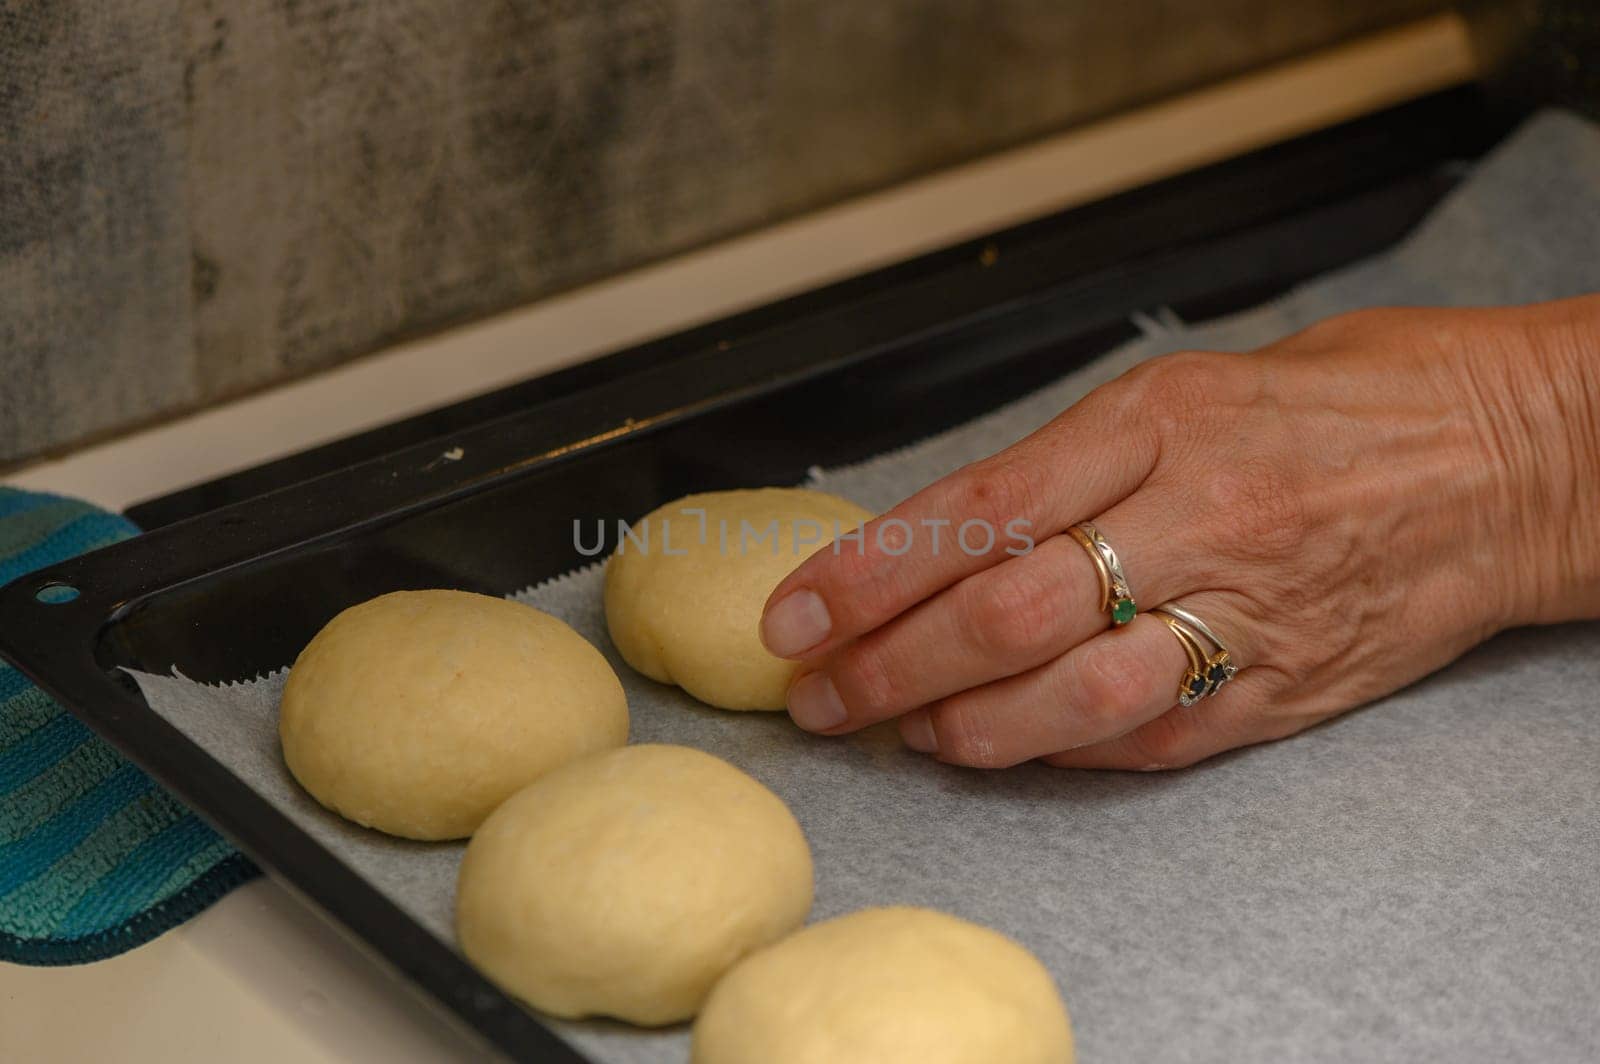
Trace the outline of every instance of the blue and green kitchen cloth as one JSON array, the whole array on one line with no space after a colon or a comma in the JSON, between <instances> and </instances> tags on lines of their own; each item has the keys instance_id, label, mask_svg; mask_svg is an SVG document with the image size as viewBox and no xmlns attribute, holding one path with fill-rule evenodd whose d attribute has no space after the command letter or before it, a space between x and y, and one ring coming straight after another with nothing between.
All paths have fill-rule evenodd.
<instances>
[{"instance_id":1,"label":"blue and green kitchen cloth","mask_svg":"<svg viewBox=\"0 0 1600 1064\"><path fill-rule=\"evenodd\" d=\"M258 874L254 866L183 805L0 658L0 960L33 965L58 965L98 960L138 946L203 910L228 891ZM0 585L61 560L137 535L139 530L125 518L77 500L0 486Z\"/></svg>"}]
</instances>

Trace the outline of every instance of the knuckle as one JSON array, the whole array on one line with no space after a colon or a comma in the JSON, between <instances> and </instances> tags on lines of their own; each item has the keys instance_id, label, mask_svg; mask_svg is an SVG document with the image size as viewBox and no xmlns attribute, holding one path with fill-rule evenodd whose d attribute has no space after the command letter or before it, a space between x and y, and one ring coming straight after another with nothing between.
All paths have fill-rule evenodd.
<instances>
[{"instance_id":1,"label":"knuckle","mask_svg":"<svg viewBox=\"0 0 1600 1064\"><path fill-rule=\"evenodd\" d=\"M1153 676L1148 668L1133 651L1126 639L1108 636L1085 648L1080 657L1078 673L1083 702L1078 708L1086 720L1114 731L1130 716L1149 704L1156 695Z\"/></svg>"},{"instance_id":2,"label":"knuckle","mask_svg":"<svg viewBox=\"0 0 1600 1064\"><path fill-rule=\"evenodd\" d=\"M1164 375L1180 383L1185 394L1190 394L1197 388L1203 391L1226 387L1238 362L1237 356L1202 350L1185 350L1162 356L1152 361L1151 365Z\"/></svg>"},{"instance_id":3,"label":"knuckle","mask_svg":"<svg viewBox=\"0 0 1600 1064\"><path fill-rule=\"evenodd\" d=\"M931 719L938 742L940 759L954 763L979 768L1004 767L1005 761L999 756L994 739L995 718L971 699L942 703L934 708Z\"/></svg>"},{"instance_id":4,"label":"knuckle","mask_svg":"<svg viewBox=\"0 0 1600 1064\"><path fill-rule=\"evenodd\" d=\"M1347 341L1352 337L1365 334L1382 325L1386 312L1381 308L1359 308L1322 319L1303 329L1299 335L1310 341L1335 344Z\"/></svg>"},{"instance_id":5,"label":"knuckle","mask_svg":"<svg viewBox=\"0 0 1600 1064\"><path fill-rule=\"evenodd\" d=\"M820 556L826 559L824 563L835 584L840 587L854 587L864 582L871 582L875 576L879 559L863 550L859 552L844 544L836 554Z\"/></svg>"},{"instance_id":6,"label":"knuckle","mask_svg":"<svg viewBox=\"0 0 1600 1064\"><path fill-rule=\"evenodd\" d=\"M968 581L971 589L965 593L970 638L984 657L1006 664L1028 659L1050 644L1061 624L1061 607L1056 589L1023 573L1006 572L1011 566L1003 564L981 581Z\"/></svg>"},{"instance_id":7,"label":"knuckle","mask_svg":"<svg viewBox=\"0 0 1600 1064\"><path fill-rule=\"evenodd\" d=\"M1141 768L1147 771L1171 770L1188 767L1198 760L1188 741L1186 731L1177 717L1168 713L1149 722L1129 735L1129 741L1142 761Z\"/></svg>"},{"instance_id":8,"label":"knuckle","mask_svg":"<svg viewBox=\"0 0 1600 1064\"><path fill-rule=\"evenodd\" d=\"M1352 310L1323 319L1303 329L1296 338L1307 346L1327 348L1370 344L1375 339L1382 337L1403 343L1408 339L1434 339L1439 320L1427 312L1412 308L1386 307L1371 307Z\"/></svg>"},{"instance_id":9,"label":"knuckle","mask_svg":"<svg viewBox=\"0 0 1600 1064\"><path fill-rule=\"evenodd\" d=\"M894 601L895 588L884 572L885 562L894 560L881 558L869 552L858 553L847 546L836 555L827 555L825 584L821 591L831 610L839 610L847 620L847 626L859 631L877 624L898 612Z\"/></svg>"},{"instance_id":10,"label":"knuckle","mask_svg":"<svg viewBox=\"0 0 1600 1064\"><path fill-rule=\"evenodd\" d=\"M1366 312L1357 310L1321 319L1298 331L1297 338L1309 344L1319 346L1331 346L1338 343L1360 328L1360 317Z\"/></svg>"},{"instance_id":11,"label":"knuckle","mask_svg":"<svg viewBox=\"0 0 1600 1064\"><path fill-rule=\"evenodd\" d=\"M893 669L883 652L874 647L857 643L845 650L830 671L842 698L855 715L877 719L891 714L903 708L901 686L896 682Z\"/></svg>"},{"instance_id":12,"label":"knuckle","mask_svg":"<svg viewBox=\"0 0 1600 1064\"><path fill-rule=\"evenodd\" d=\"M1182 433L1211 408L1220 398L1233 390L1232 377L1238 370L1229 357L1209 352L1187 351L1158 357L1140 365L1130 375L1131 397L1136 403L1141 416L1152 420L1164 438L1171 438Z\"/></svg>"},{"instance_id":13,"label":"knuckle","mask_svg":"<svg viewBox=\"0 0 1600 1064\"><path fill-rule=\"evenodd\" d=\"M998 533L1014 518L1033 514L1035 501L1033 474L1020 464L1002 455L972 465L957 478L952 491L951 522L957 528L965 522L973 520L985 522Z\"/></svg>"}]
</instances>

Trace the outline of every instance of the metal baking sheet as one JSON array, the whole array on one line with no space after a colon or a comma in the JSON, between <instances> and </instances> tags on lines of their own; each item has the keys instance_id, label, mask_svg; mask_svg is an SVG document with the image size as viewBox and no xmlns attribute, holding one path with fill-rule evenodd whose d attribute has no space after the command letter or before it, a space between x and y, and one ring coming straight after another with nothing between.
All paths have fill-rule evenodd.
<instances>
[{"instance_id":1,"label":"metal baking sheet","mask_svg":"<svg viewBox=\"0 0 1600 1064\"><path fill-rule=\"evenodd\" d=\"M566 620L606 653L626 685L636 740L688 744L729 759L773 788L796 812L816 853L819 918L884 903L931 905L1000 929L1037 951L1068 993L1085 1059L1276 1061L1288 1058L1454 1060L1492 1046L1503 1055L1585 1061L1600 1044L1600 899L1573 886L1600 881L1600 721L1600 623L1512 634L1396 695L1311 733L1168 776L1069 772L1036 766L986 774L941 766L903 750L890 729L834 740L802 734L781 714L723 713L631 671L608 641L601 604L601 569L592 566L517 596ZM1260 309L1203 328L1165 327L976 422L857 467L814 473L812 482L881 510L954 468L1013 442L1098 385L1146 358L1173 349L1247 350L1339 311L1437 293L1449 302L1517 302L1600 290L1600 131L1567 117L1541 118L1494 155L1408 242L1370 262L1309 285ZM217 686L139 675L148 703L443 940L453 944L453 879L464 844L417 845L353 827L311 802L284 771L274 727L282 673L259 683ZM687 1062L686 1028L647 1032L612 1023L555 1023L560 1035L606 1064Z\"/></svg>"},{"instance_id":2,"label":"metal baking sheet","mask_svg":"<svg viewBox=\"0 0 1600 1064\"><path fill-rule=\"evenodd\" d=\"M168 499L160 530L0 588L0 652L183 797L268 868L504 1054L522 1059L579 1060L571 1048L473 972L437 934L141 699L122 667L222 682L281 668L320 625L345 605L397 587L454 586L501 593L547 579L581 563L570 545L570 519L638 513L692 489L801 480L812 463L835 467L896 447L1032 392L1135 334L1129 312L1169 305L1194 318L1261 301L1296 281L1384 247L1408 229L1456 180L1448 160L1475 155L1496 132L1470 94L1456 91L613 356L556 387L523 386L316 452L327 461L291 460ZM818 435L812 410L836 409L860 426L859 433ZM82 592L71 604L45 607L32 596L47 583L70 583Z\"/></svg>"}]
</instances>

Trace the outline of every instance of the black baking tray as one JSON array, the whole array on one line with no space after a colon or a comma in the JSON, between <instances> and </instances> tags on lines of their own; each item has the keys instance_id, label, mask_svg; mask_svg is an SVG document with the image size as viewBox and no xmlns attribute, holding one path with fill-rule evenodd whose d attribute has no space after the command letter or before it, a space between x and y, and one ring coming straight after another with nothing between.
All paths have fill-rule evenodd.
<instances>
[{"instance_id":1,"label":"black baking tray","mask_svg":"<svg viewBox=\"0 0 1600 1064\"><path fill-rule=\"evenodd\" d=\"M625 351L148 502L131 511L147 534L45 569L0 588L0 653L174 792L247 853L449 1011L482 1041L512 1059L575 1063L583 1058L144 704L122 667L220 682L281 668L339 609L390 590L442 586L506 594L584 564L573 543L573 521L636 516L688 491L802 481L809 466L847 463L946 428L1036 388L1135 335L1129 314L1168 305L1190 321L1253 305L1304 279L1384 248L1406 232L1453 186L1462 168L1506 130L1469 87L1437 95ZM77 589L76 599L49 605L35 596L56 584Z\"/></svg>"}]
</instances>

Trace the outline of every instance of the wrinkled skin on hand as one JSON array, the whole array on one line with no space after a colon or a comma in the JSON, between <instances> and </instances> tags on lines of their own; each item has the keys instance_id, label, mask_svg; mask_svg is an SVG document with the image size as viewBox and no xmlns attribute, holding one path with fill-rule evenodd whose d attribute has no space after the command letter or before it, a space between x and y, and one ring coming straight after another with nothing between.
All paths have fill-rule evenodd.
<instances>
[{"instance_id":1,"label":"wrinkled skin on hand","mask_svg":"<svg viewBox=\"0 0 1600 1064\"><path fill-rule=\"evenodd\" d=\"M792 717L809 730L838 735L895 717L906 745L952 763L997 768L1036 758L1067 767L1152 769L1182 767L1231 748L1285 737L1419 679L1503 628L1600 615L1600 296L1528 307L1466 310L1394 309L1345 314L1249 354L1187 352L1153 360L1095 391L1029 437L926 488L867 526L859 549L821 550L786 579L769 599L761 633L770 650L804 663L788 697ZM1174 601L1196 613L1227 641L1241 672L1213 696L1187 708L1175 704L1188 657L1151 606ZM1091 519L1119 553L1141 613L1129 626L1108 631L1095 568L1065 529ZM897 518L914 530L978 519L1000 529L1024 517L1037 547L1017 557L998 544L980 557L876 526Z\"/></svg>"}]
</instances>

